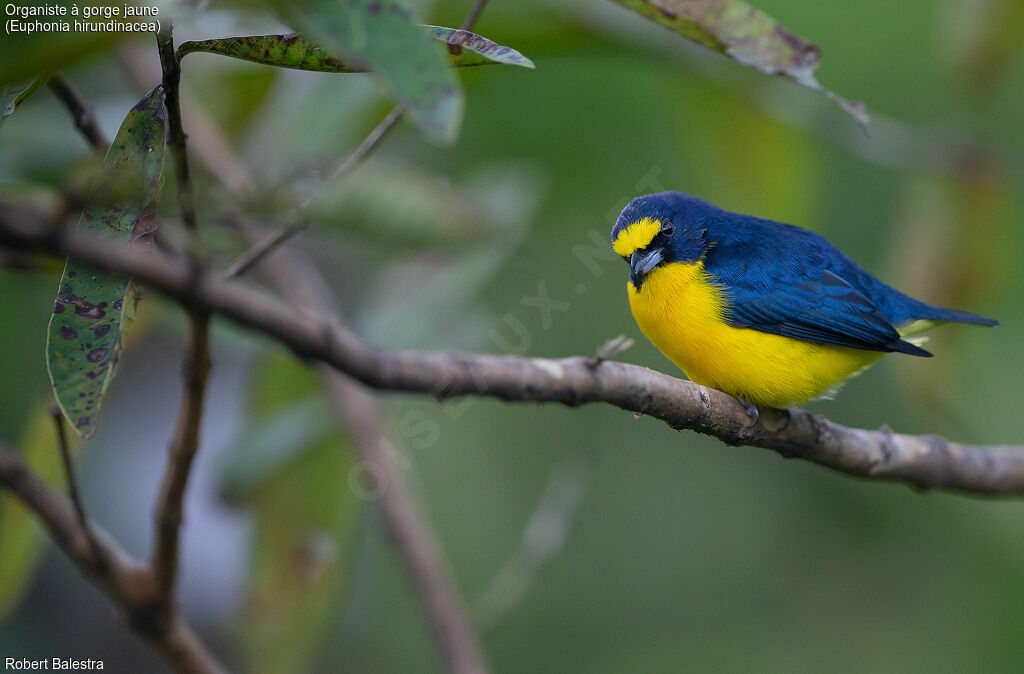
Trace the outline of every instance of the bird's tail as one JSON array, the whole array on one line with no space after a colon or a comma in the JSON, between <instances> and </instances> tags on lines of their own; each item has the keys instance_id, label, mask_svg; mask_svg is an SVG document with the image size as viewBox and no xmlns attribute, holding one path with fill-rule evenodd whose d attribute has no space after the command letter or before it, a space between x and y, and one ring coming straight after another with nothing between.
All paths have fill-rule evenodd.
<instances>
[{"instance_id":1,"label":"bird's tail","mask_svg":"<svg viewBox=\"0 0 1024 674\"><path fill-rule=\"evenodd\" d=\"M917 312L914 318L898 326L899 332L902 338L913 337L943 323L951 322L989 326L997 326L999 321L968 312L924 305L923 311Z\"/></svg>"}]
</instances>

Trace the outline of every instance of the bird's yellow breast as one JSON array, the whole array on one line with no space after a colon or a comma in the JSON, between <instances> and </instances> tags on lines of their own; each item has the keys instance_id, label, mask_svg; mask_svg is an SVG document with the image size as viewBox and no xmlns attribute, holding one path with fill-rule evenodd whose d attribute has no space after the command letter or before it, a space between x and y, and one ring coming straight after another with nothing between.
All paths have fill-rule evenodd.
<instances>
[{"instance_id":1,"label":"bird's yellow breast","mask_svg":"<svg viewBox=\"0 0 1024 674\"><path fill-rule=\"evenodd\" d=\"M628 282L630 308L642 332L693 381L742 397L758 405L781 408L831 394L846 379L858 373L881 357L882 353L839 346L812 343L750 329L729 326L724 319L727 299L722 289L714 284L701 262L692 264L674 263L660 266L651 272L638 289Z\"/></svg>"}]
</instances>

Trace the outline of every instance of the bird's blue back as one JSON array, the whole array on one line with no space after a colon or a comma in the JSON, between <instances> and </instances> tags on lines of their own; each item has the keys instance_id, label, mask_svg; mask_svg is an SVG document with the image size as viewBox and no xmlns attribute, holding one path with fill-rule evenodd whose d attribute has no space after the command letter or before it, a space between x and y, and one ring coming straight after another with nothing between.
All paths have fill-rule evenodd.
<instances>
[{"instance_id":1,"label":"bird's blue back","mask_svg":"<svg viewBox=\"0 0 1024 674\"><path fill-rule=\"evenodd\" d=\"M676 192L668 192L637 199L624 211L621 222L635 221L645 216L664 221L667 217L686 229L685 239L691 241L701 235L709 248L704 252L705 268L731 290L733 305L752 305L769 293L785 290L804 289L809 293L822 292L840 296L843 292L831 283L826 271L843 281L868 300L881 317L893 327L916 320L946 321L992 325L993 321L968 312L941 308L913 299L873 277L847 255L812 230L764 218L730 212L703 200ZM799 302L799 295L787 298L791 302ZM856 300L850 295L845 301Z\"/></svg>"}]
</instances>

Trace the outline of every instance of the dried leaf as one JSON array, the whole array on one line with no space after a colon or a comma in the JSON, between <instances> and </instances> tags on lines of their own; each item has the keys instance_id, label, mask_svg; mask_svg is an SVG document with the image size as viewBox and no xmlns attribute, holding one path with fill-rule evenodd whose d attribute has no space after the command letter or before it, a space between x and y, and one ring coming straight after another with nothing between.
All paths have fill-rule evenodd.
<instances>
[{"instance_id":1,"label":"dried leaf","mask_svg":"<svg viewBox=\"0 0 1024 674\"><path fill-rule=\"evenodd\" d=\"M534 69L535 64L516 50L506 46L500 45L486 38L465 30L435 26L425 26L432 37L446 44L453 64L460 67L491 64L495 63L519 66Z\"/></svg>"},{"instance_id":2,"label":"dried leaf","mask_svg":"<svg viewBox=\"0 0 1024 674\"><path fill-rule=\"evenodd\" d=\"M870 119L863 103L849 101L824 88L814 77L821 55L820 47L789 31L768 15L739 0L614 0L620 4L710 49L726 55L742 64L766 74L786 77L802 85L821 92L838 104L867 131Z\"/></svg>"},{"instance_id":3,"label":"dried leaf","mask_svg":"<svg viewBox=\"0 0 1024 674\"><path fill-rule=\"evenodd\" d=\"M123 340L140 297L137 287L127 279L102 273L69 259L60 282L48 331L47 348L47 365L56 400L73 428L83 437L90 437L95 431L98 413L123 348ZM143 235L152 222L146 216L157 191L163 163L165 122L163 89L158 86L140 101L127 115L104 160L104 166L78 224L79 230L114 246L128 245L134 236Z\"/></svg>"}]
</instances>

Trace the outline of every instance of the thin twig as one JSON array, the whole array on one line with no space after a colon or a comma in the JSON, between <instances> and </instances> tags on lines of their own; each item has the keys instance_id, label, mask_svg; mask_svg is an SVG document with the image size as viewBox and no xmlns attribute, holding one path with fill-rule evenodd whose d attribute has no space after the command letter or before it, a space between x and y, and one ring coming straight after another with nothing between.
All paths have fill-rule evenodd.
<instances>
[{"instance_id":1,"label":"thin twig","mask_svg":"<svg viewBox=\"0 0 1024 674\"><path fill-rule=\"evenodd\" d=\"M88 533L90 529L85 511L78 491L69 444L65 428L63 415L59 407L54 403L50 411L55 427L60 452L65 474L69 497L74 507L81 528Z\"/></svg>"},{"instance_id":2,"label":"thin twig","mask_svg":"<svg viewBox=\"0 0 1024 674\"><path fill-rule=\"evenodd\" d=\"M268 254L304 230L307 225L302 214L312 203L316 195L312 193L301 201L294 216L295 222L283 226L256 242L233 263L222 272L221 276L226 279L237 277L247 272ZM336 179L349 172L359 165L376 147L403 115L406 109L405 104L398 104L390 112L368 135L357 148L342 161L331 174L331 180Z\"/></svg>"},{"instance_id":3,"label":"thin twig","mask_svg":"<svg viewBox=\"0 0 1024 674\"><path fill-rule=\"evenodd\" d=\"M268 255L292 238L304 230L307 226L307 222L301 222L296 224L282 227L258 240L220 274L223 279L228 280L242 276L263 260Z\"/></svg>"},{"instance_id":4,"label":"thin twig","mask_svg":"<svg viewBox=\"0 0 1024 674\"><path fill-rule=\"evenodd\" d=\"M586 466L581 460L559 463L549 474L536 507L523 531L519 547L510 557L483 594L476 615L476 625L481 632L489 632L517 605L544 567L554 559L565 544L572 522L587 491Z\"/></svg>"},{"instance_id":5,"label":"thin twig","mask_svg":"<svg viewBox=\"0 0 1024 674\"><path fill-rule=\"evenodd\" d=\"M108 596L123 607L133 630L146 637L176 670L186 672L219 672L226 671L182 618L173 601L173 590L177 558L177 531L172 544L168 537L154 556L154 568L146 568L120 551L106 534L88 525L74 485L73 475L69 472L73 506L80 523L80 534L69 532L60 511L61 505L45 493L24 467L15 466L14 474L28 476L17 483L22 489L6 484L19 494L50 528L55 539L86 574L97 579ZM109 145L91 116L91 109L70 85L58 78L54 92L68 108L80 132L96 151L105 152ZM174 446L185 456L192 433L182 432L180 423ZM186 200L190 199L187 162L183 178L179 173L179 198L182 185L186 188ZM84 540L92 554L87 555L78 544L68 543L72 538ZM200 324L193 320L193 328L200 327L205 334L208 319L204 313ZM177 497L177 521L181 519L180 492ZM186 417L185 408L194 409L194 404L185 402L181 416ZM184 160L184 134L180 133L181 155ZM183 462L176 467L184 470L184 478L189 472ZM180 130L180 111L174 106L178 123ZM192 425L198 434L198 415ZM168 24L167 44L172 45ZM70 472L71 462L65 458L65 464ZM208 341L204 337L202 343L204 350ZM201 355L192 362L203 362ZM182 208L183 217L189 209ZM81 110L90 113L83 117Z\"/></svg>"},{"instance_id":6,"label":"thin twig","mask_svg":"<svg viewBox=\"0 0 1024 674\"><path fill-rule=\"evenodd\" d=\"M455 580L436 537L423 519L399 469L388 452L376 418L376 406L373 399L327 365L320 364L317 369L326 380L336 406L345 422L345 430L354 437L362 458L376 482L376 497L382 513L386 529L412 579L414 588L424 608L432 634L452 671L456 674L482 674L488 671L480 641L461 599L455 588Z\"/></svg>"},{"instance_id":7,"label":"thin twig","mask_svg":"<svg viewBox=\"0 0 1024 674\"><path fill-rule=\"evenodd\" d=\"M343 160L334 170L331 174L331 179L336 179L349 172L365 159L401 118L407 109L404 103L395 106L388 114L367 136L358 147Z\"/></svg>"},{"instance_id":8,"label":"thin twig","mask_svg":"<svg viewBox=\"0 0 1024 674\"><path fill-rule=\"evenodd\" d=\"M435 535L422 517L402 474L389 454L376 402L359 386L332 368L322 364L317 369L327 384L342 423L377 482L379 502L387 530L411 576L433 636L453 672L461 674L477 674L487 671L483 649L456 588L455 580ZM262 268L290 305L315 311L333 312L337 303L329 286L310 259L293 250L269 260ZM261 237L251 224L242 221L243 232L255 240Z\"/></svg>"},{"instance_id":9,"label":"thin twig","mask_svg":"<svg viewBox=\"0 0 1024 674\"><path fill-rule=\"evenodd\" d=\"M189 348L184 367L184 392L175 433L170 449L168 463L164 476L156 511L156 535L151 563L155 586L155 598L157 602L169 605L173 603L179 559L179 538L183 515L183 500L193 460L198 449L203 407L208 376L210 368L208 314L195 310L190 313L190 327Z\"/></svg>"},{"instance_id":10,"label":"thin twig","mask_svg":"<svg viewBox=\"0 0 1024 674\"><path fill-rule=\"evenodd\" d=\"M425 394L441 399L463 396L487 396L512 402L557 403L574 406L598 401L659 419L676 429L687 429L715 437L728 444L764 447L789 458L801 458L850 475L906 483L922 489L943 489L979 494L1024 495L1024 446L977 446L951 442L934 435L916 436L849 428L799 409L786 411L762 410L759 422L752 426L744 405L730 395L642 367L608 360L595 367L589 357L549 359L437 351L391 351L374 348L334 321L295 310L257 292L208 277L197 285L187 263L150 256L145 257L79 236L61 236L46 219L27 227L21 218L7 218L7 210L0 208L0 245L17 250L46 252L59 257L70 255L102 271L132 276L188 308L205 309L278 341L303 358L323 362L370 387L381 390Z\"/></svg>"},{"instance_id":11,"label":"thin twig","mask_svg":"<svg viewBox=\"0 0 1024 674\"><path fill-rule=\"evenodd\" d=\"M77 129L84 137L91 147L99 151L105 150L108 145L100 129L92 107L88 104L69 80L59 73L53 73L47 84L50 89L66 107Z\"/></svg>"},{"instance_id":12,"label":"thin twig","mask_svg":"<svg viewBox=\"0 0 1024 674\"><path fill-rule=\"evenodd\" d=\"M73 505L66 497L55 491L31 472L14 449L0 441L0 487L8 490L36 515L49 531L52 539L78 568L123 611L134 630L147 639L175 670L182 672L218 673L226 670L205 647L182 617L174 613L166 623L154 619L148 593L150 585L148 575L142 565L118 547L106 532L94 525L91 536L82 526Z\"/></svg>"},{"instance_id":13,"label":"thin twig","mask_svg":"<svg viewBox=\"0 0 1024 674\"><path fill-rule=\"evenodd\" d=\"M181 406L155 513L155 537L151 563L153 602L157 608L173 616L176 612L176 582L180 562L179 545L185 493L194 458L198 450L203 407L210 368L209 335L209 313L201 307L190 307L188 311L189 325L189 345L184 367L184 388ZM178 203L184 223L191 235L191 247L186 261L193 286L201 285L203 274L198 259L198 233L193 189L189 172L187 154L187 138L182 126L179 91L180 66L174 50L172 22L164 21L157 39L168 120L168 145L175 161Z\"/></svg>"},{"instance_id":14,"label":"thin twig","mask_svg":"<svg viewBox=\"0 0 1024 674\"><path fill-rule=\"evenodd\" d=\"M157 41L163 77L163 85L168 116L168 144L174 160L181 219L189 230L195 232L197 228L197 218L187 156L186 137L182 124L180 105L180 65L176 57L173 40L173 26L171 20L164 20L157 36Z\"/></svg>"},{"instance_id":15,"label":"thin twig","mask_svg":"<svg viewBox=\"0 0 1024 674\"><path fill-rule=\"evenodd\" d=\"M474 6L461 25L461 29L468 31L472 30L483 11L487 3L487 0L477 0Z\"/></svg>"}]
</instances>

